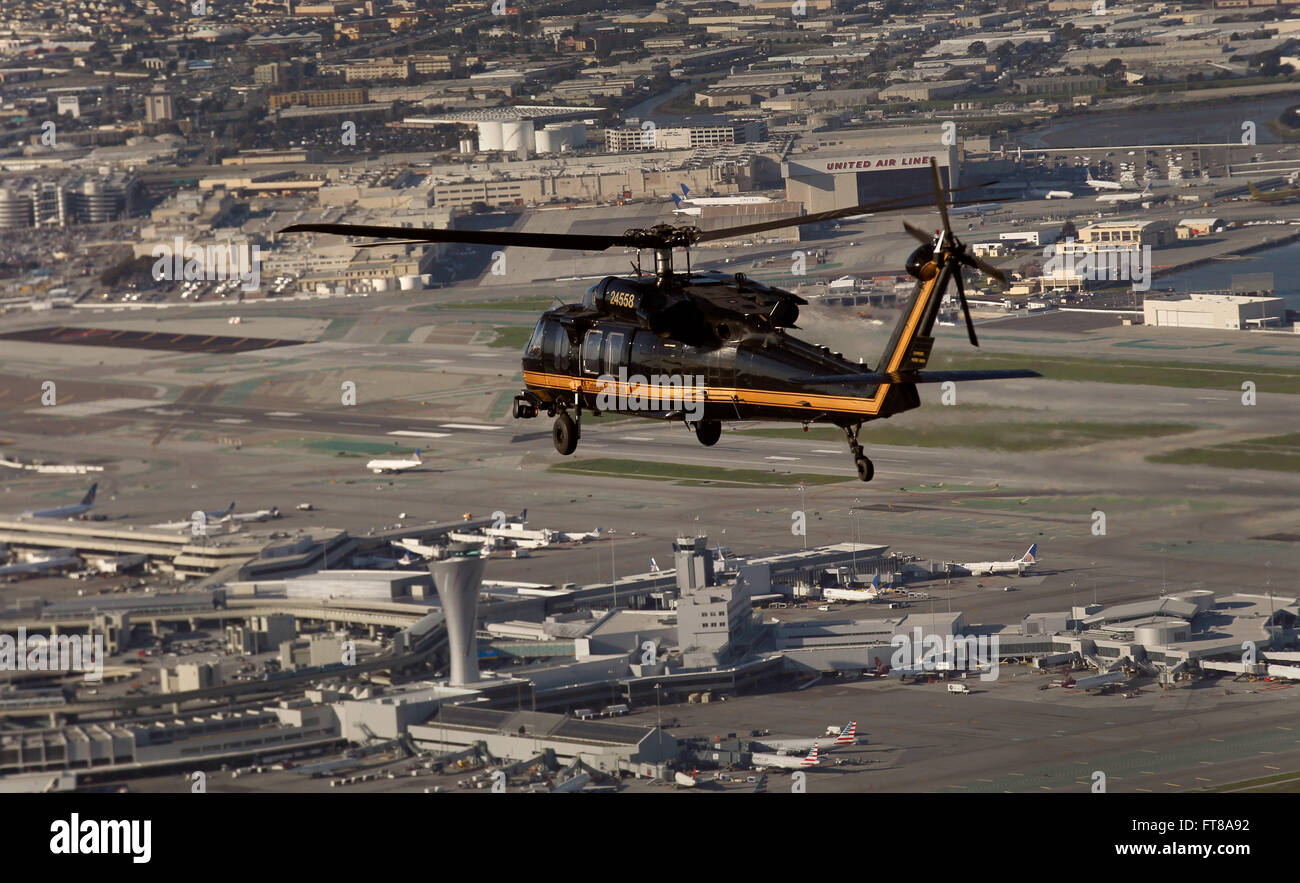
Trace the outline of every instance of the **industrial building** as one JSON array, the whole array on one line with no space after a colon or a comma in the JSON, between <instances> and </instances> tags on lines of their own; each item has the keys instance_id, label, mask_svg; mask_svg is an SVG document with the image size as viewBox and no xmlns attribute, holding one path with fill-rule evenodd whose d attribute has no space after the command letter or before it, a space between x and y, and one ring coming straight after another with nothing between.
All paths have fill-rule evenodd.
<instances>
[{"instance_id":1,"label":"industrial building","mask_svg":"<svg viewBox=\"0 0 1300 883\"><path fill-rule=\"evenodd\" d=\"M815 141L816 149L789 153L780 166L785 181L787 199L802 202L809 214L873 202L909 193L923 193L931 189L929 165L932 158L937 162L945 187L960 187L957 145L944 146L939 129L931 127L904 127L868 133L843 131L823 134Z\"/></svg>"},{"instance_id":2,"label":"industrial building","mask_svg":"<svg viewBox=\"0 0 1300 883\"><path fill-rule=\"evenodd\" d=\"M1189 294L1146 298L1143 305L1144 323L1149 326L1164 327L1239 330L1243 329L1278 328L1285 324L1287 311L1284 298L1278 297L1257 297L1229 294L1191 293Z\"/></svg>"}]
</instances>

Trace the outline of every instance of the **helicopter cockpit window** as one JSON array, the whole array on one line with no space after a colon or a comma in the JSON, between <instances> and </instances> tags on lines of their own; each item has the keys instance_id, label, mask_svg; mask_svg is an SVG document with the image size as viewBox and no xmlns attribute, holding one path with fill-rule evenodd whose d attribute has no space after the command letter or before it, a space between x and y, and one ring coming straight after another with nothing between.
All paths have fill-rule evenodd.
<instances>
[{"instance_id":1,"label":"helicopter cockpit window","mask_svg":"<svg viewBox=\"0 0 1300 883\"><path fill-rule=\"evenodd\" d=\"M600 330L589 330L584 339L581 356L581 366L583 374L594 376L601 372L602 345L604 340L604 332Z\"/></svg>"},{"instance_id":2,"label":"helicopter cockpit window","mask_svg":"<svg viewBox=\"0 0 1300 883\"><path fill-rule=\"evenodd\" d=\"M547 330L544 344L547 361L552 370L567 373L569 366L569 341L568 336L563 326L557 323L552 323Z\"/></svg>"},{"instance_id":3,"label":"helicopter cockpit window","mask_svg":"<svg viewBox=\"0 0 1300 883\"><path fill-rule=\"evenodd\" d=\"M532 358L540 358L542 353L542 347L546 326L545 320L538 321L538 323L526 347L525 352L526 356Z\"/></svg>"}]
</instances>

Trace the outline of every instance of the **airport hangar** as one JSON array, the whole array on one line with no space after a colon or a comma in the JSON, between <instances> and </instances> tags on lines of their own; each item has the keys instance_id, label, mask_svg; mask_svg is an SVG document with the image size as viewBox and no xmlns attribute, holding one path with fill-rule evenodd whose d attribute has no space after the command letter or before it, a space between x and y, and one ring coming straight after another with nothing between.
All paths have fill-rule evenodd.
<instances>
[{"instance_id":1,"label":"airport hangar","mask_svg":"<svg viewBox=\"0 0 1300 883\"><path fill-rule=\"evenodd\" d=\"M895 198L908 194L926 193L932 189L929 167L931 157L937 161L941 179L946 187L959 186L958 147L938 145L937 138L921 144L865 146L849 150L820 151L804 154L791 154L780 166L785 181L787 201L802 202L808 214Z\"/></svg>"}]
</instances>

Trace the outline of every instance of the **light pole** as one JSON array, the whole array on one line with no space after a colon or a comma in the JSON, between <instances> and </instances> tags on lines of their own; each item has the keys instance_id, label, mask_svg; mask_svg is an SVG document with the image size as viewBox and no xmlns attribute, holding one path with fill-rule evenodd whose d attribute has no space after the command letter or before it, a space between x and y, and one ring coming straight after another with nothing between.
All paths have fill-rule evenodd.
<instances>
[{"instance_id":1,"label":"light pole","mask_svg":"<svg viewBox=\"0 0 1300 883\"><path fill-rule=\"evenodd\" d=\"M807 550L807 521L806 498L805 494L806 486L804 482L800 481L798 486L801 494L801 513L803 517L803 548Z\"/></svg>"},{"instance_id":2,"label":"light pole","mask_svg":"<svg viewBox=\"0 0 1300 883\"><path fill-rule=\"evenodd\" d=\"M662 723L660 694L661 688L661 684L656 683L654 686L656 698L657 725L659 749L659 756L658 760L662 762L663 753L662 740Z\"/></svg>"}]
</instances>

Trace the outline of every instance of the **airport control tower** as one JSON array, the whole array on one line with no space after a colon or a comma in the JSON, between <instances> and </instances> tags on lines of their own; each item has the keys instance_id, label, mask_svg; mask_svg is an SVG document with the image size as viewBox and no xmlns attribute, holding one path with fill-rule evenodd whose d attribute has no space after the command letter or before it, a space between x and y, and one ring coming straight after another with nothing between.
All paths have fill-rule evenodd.
<instances>
[{"instance_id":1,"label":"airport control tower","mask_svg":"<svg viewBox=\"0 0 1300 883\"><path fill-rule=\"evenodd\" d=\"M480 547L472 544L454 543L448 547L446 556L430 565L446 623L450 658L450 685L461 686L479 681L476 634L478 598L485 562L480 555Z\"/></svg>"}]
</instances>

